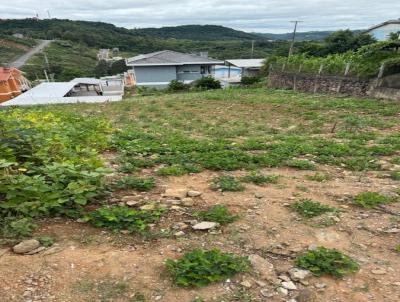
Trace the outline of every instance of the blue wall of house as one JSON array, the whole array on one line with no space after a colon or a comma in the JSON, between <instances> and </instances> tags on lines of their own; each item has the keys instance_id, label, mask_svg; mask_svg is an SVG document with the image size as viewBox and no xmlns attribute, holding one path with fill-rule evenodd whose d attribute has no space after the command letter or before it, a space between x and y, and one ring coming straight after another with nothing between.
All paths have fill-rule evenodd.
<instances>
[{"instance_id":1,"label":"blue wall of house","mask_svg":"<svg viewBox=\"0 0 400 302\"><path fill-rule=\"evenodd\" d=\"M176 66L143 66L139 67L134 67L134 72L137 84L139 85L143 83L164 83L163 85L167 84L172 81L177 79ZM150 86L157 85L158 84L153 84Z\"/></svg>"}]
</instances>

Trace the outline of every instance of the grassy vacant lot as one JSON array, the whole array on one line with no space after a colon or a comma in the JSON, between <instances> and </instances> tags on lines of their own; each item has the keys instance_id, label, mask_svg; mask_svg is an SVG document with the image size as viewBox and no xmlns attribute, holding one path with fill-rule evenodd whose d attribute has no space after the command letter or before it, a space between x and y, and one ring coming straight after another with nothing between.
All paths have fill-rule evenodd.
<instances>
[{"instance_id":1,"label":"grassy vacant lot","mask_svg":"<svg viewBox=\"0 0 400 302\"><path fill-rule=\"evenodd\" d=\"M395 102L304 94L256 88L138 97L116 103L67 105L0 111L0 182L1 241L6 248L25 238L37 238L44 245L55 245L34 256L17 256L5 250L0 267L0 280L7 285L6 298L10 301L37 296L56 301L80 300L85 301L266 301L285 301L310 291L317 301L368 301L372 296L377 301L396 301L400 299L396 273L400 268L398 232L400 228L399 210L400 130L400 104ZM309 279L300 281L292 276L296 289L284 282L294 266L311 270ZM193 220L219 223L210 232L192 230ZM272 270L255 260L262 256L273 266Z\"/></svg>"}]
</instances>

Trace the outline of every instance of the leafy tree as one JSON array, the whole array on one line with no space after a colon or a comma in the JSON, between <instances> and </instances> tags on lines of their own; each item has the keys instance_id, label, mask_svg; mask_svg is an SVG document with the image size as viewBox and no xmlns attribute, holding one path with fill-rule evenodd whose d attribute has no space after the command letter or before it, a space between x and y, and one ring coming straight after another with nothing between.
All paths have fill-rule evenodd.
<instances>
[{"instance_id":1,"label":"leafy tree","mask_svg":"<svg viewBox=\"0 0 400 302\"><path fill-rule=\"evenodd\" d=\"M400 31L396 32L394 32L390 33L389 38L389 40L391 40L395 41L400 40Z\"/></svg>"},{"instance_id":2,"label":"leafy tree","mask_svg":"<svg viewBox=\"0 0 400 302\"><path fill-rule=\"evenodd\" d=\"M100 60L95 68L94 72L96 77L100 77L108 75L109 66L108 63L104 60Z\"/></svg>"},{"instance_id":3,"label":"leafy tree","mask_svg":"<svg viewBox=\"0 0 400 302\"><path fill-rule=\"evenodd\" d=\"M333 33L325 39L326 46L325 47L325 55L330 54L344 53L350 50L356 50L365 45L369 45L377 41L369 34L355 34L351 30L347 29L348 30L340 30Z\"/></svg>"},{"instance_id":4,"label":"leafy tree","mask_svg":"<svg viewBox=\"0 0 400 302\"><path fill-rule=\"evenodd\" d=\"M123 73L127 71L128 70L128 66L126 64L125 60L118 60L120 61L113 62L110 67L108 71L109 76L110 75L114 75Z\"/></svg>"}]
</instances>

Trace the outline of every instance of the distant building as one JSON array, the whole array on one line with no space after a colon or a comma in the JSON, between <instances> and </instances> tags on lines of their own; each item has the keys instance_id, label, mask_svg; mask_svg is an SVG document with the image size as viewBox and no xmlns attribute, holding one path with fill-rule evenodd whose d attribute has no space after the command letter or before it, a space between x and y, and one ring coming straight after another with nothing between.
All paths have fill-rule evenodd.
<instances>
[{"instance_id":1,"label":"distant building","mask_svg":"<svg viewBox=\"0 0 400 302\"><path fill-rule=\"evenodd\" d=\"M30 82L24 77L21 71L15 68L6 68L0 67L0 103L10 100L16 97L25 91L30 90L31 86Z\"/></svg>"},{"instance_id":2,"label":"distant building","mask_svg":"<svg viewBox=\"0 0 400 302\"><path fill-rule=\"evenodd\" d=\"M178 80L186 83L190 83L201 78L213 75L215 65L222 64L225 62L203 56L191 54L188 54L167 50L141 55L126 59L126 65L133 68L131 72L134 75L137 86L141 86L159 88L166 88L170 82L174 80Z\"/></svg>"},{"instance_id":3,"label":"distant building","mask_svg":"<svg viewBox=\"0 0 400 302\"><path fill-rule=\"evenodd\" d=\"M265 59L236 59L234 60L226 60L225 63L230 69L232 65L233 66L241 69L241 76L258 76L263 65L263 63ZM229 71L228 70L228 79L231 75Z\"/></svg>"},{"instance_id":4,"label":"distant building","mask_svg":"<svg viewBox=\"0 0 400 302\"><path fill-rule=\"evenodd\" d=\"M24 37L24 35L20 33L16 33L12 35L12 36L16 38L23 39Z\"/></svg>"},{"instance_id":5,"label":"distant building","mask_svg":"<svg viewBox=\"0 0 400 302\"><path fill-rule=\"evenodd\" d=\"M372 35L375 39L379 41L383 41L388 40L391 33L400 33L400 19L396 19L398 20L390 20L372 27L367 30L366 32Z\"/></svg>"}]
</instances>

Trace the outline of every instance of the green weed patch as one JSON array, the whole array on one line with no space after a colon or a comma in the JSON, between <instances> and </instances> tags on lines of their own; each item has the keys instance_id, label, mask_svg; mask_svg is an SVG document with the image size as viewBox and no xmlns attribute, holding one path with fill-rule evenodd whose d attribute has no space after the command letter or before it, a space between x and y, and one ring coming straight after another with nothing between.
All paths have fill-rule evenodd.
<instances>
[{"instance_id":1,"label":"green weed patch","mask_svg":"<svg viewBox=\"0 0 400 302\"><path fill-rule=\"evenodd\" d=\"M125 176L117 181L114 186L118 189L134 189L140 191L149 191L156 187L156 183L154 178L153 177L143 178L132 176Z\"/></svg>"},{"instance_id":2,"label":"green weed patch","mask_svg":"<svg viewBox=\"0 0 400 302\"><path fill-rule=\"evenodd\" d=\"M246 188L240 183L241 182L232 176L219 176L215 178L214 178L211 185L210 184L211 189L215 190L219 190L223 192L227 191L234 192L242 191Z\"/></svg>"},{"instance_id":3,"label":"green weed patch","mask_svg":"<svg viewBox=\"0 0 400 302\"><path fill-rule=\"evenodd\" d=\"M297 213L306 218L310 218L318 216L324 213L330 212L334 212L338 211L336 208L330 207L314 201L307 199L302 200L291 205L292 210L296 211Z\"/></svg>"},{"instance_id":4,"label":"green weed patch","mask_svg":"<svg viewBox=\"0 0 400 302\"><path fill-rule=\"evenodd\" d=\"M358 271L360 267L358 263L349 257L334 249L328 249L324 247L319 247L318 249L311 251L305 253L297 258L296 265L300 267L311 271L315 276L330 275L339 278L343 277L347 274L354 273Z\"/></svg>"},{"instance_id":5,"label":"green weed patch","mask_svg":"<svg viewBox=\"0 0 400 302\"><path fill-rule=\"evenodd\" d=\"M216 222L220 224L226 224L231 223L237 220L240 217L237 215L233 215L229 212L228 208L224 205L215 205L208 210L206 211L202 211L195 213L195 216L203 220L207 221Z\"/></svg>"},{"instance_id":6,"label":"green weed patch","mask_svg":"<svg viewBox=\"0 0 400 302\"><path fill-rule=\"evenodd\" d=\"M387 204L392 203L398 201L398 198L386 196L378 193L376 192L362 192L354 197L354 201L353 201L355 205L365 208L373 208L378 206L382 204Z\"/></svg>"},{"instance_id":7,"label":"green weed patch","mask_svg":"<svg viewBox=\"0 0 400 302\"><path fill-rule=\"evenodd\" d=\"M187 287L192 286L198 287L205 286L211 283L224 280L240 272L245 272L249 270L249 262L247 258L228 253L224 253L216 249L208 251L197 249L185 254L182 258L175 260L168 259L165 263L168 270L174 282L179 286Z\"/></svg>"},{"instance_id":8,"label":"green weed patch","mask_svg":"<svg viewBox=\"0 0 400 302\"><path fill-rule=\"evenodd\" d=\"M247 183L252 183L257 185L261 185L270 183L274 184L278 183L279 176L271 175L264 175L257 173L254 172L242 177L240 177L240 181Z\"/></svg>"}]
</instances>

